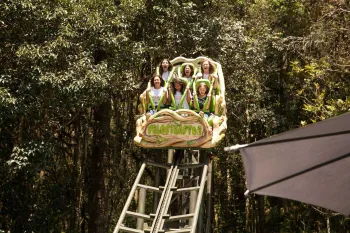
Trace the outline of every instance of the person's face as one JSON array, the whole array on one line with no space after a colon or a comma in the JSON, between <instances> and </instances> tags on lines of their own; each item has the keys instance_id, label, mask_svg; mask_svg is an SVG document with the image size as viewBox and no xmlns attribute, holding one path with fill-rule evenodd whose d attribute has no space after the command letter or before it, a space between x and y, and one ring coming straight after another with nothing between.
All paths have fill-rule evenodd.
<instances>
[{"instance_id":1,"label":"person's face","mask_svg":"<svg viewBox=\"0 0 350 233\"><path fill-rule=\"evenodd\" d=\"M205 71L209 71L209 61L204 61L202 65L203 66L203 70Z\"/></svg>"},{"instance_id":2,"label":"person's face","mask_svg":"<svg viewBox=\"0 0 350 233\"><path fill-rule=\"evenodd\" d=\"M154 85L155 87L159 87L161 83L160 79L158 76L154 78Z\"/></svg>"},{"instance_id":3,"label":"person's face","mask_svg":"<svg viewBox=\"0 0 350 233\"><path fill-rule=\"evenodd\" d=\"M189 65L188 64L185 68L185 72L186 76L189 76L191 72L191 69Z\"/></svg>"},{"instance_id":4,"label":"person's face","mask_svg":"<svg viewBox=\"0 0 350 233\"><path fill-rule=\"evenodd\" d=\"M204 86L200 86L198 90L200 95L202 96L206 94L206 87Z\"/></svg>"},{"instance_id":5,"label":"person's face","mask_svg":"<svg viewBox=\"0 0 350 233\"><path fill-rule=\"evenodd\" d=\"M162 63L162 65L163 71L167 71L169 66L169 62L167 60L163 60Z\"/></svg>"},{"instance_id":6,"label":"person's face","mask_svg":"<svg viewBox=\"0 0 350 233\"><path fill-rule=\"evenodd\" d=\"M175 89L178 91L182 90L181 89L181 84L179 83L175 83Z\"/></svg>"}]
</instances>

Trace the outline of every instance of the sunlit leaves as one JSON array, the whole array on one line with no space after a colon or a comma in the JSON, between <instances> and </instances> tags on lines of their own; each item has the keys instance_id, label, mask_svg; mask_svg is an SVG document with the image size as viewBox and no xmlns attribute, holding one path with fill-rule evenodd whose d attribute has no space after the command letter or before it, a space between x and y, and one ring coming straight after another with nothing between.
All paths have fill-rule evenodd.
<instances>
[{"instance_id":1,"label":"sunlit leaves","mask_svg":"<svg viewBox=\"0 0 350 233\"><path fill-rule=\"evenodd\" d=\"M218 1L136 0L107 1L81 0L77 1L61 0L8 0L0 5L0 36L2 40L0 58L0 160L2 164L0 168L0 225L10 232L77 232L82 229L88 218L86 212L87 186L91 152L91 141L96 134L94 112L103 103L110 103L113 112L101 116L111 125L112 134L107 136L108 146L104 162L108 170L103 170L105 179L101 198L108 206L99 217L116 221L135 171L140 159L150 155L132 145L137 94L142 91L157 63L164 57L173 58L181 55L192 59L200 55L208 56L222 63L226 86L226 100L228 112L228 127L225 140L226 145L251 142L350 110L349 59L349 10L344 1L257 0L253 1L233 0ZM216 232L246 232L256 228L257 223L263 224L266 232L316 232L325 230L324 218L303 204L265 199L265 220L255 218L258 208L253 201L246 207L252 214L245 216L244 175L240 155L228 155L219 149L216 159L215 186ZM28 209L28 222L20 225L15 219ZM347 222L343 220L341 227L335 220L332 224L339 227L338 232L345 232ZM13 230L10 226L22 226L21 230ZM37 177L47 177L39 182Z\"/></svg>"},{"instance_id":2,"label":"sunlit leaves","mask_svg":"<svg viewBox=\"0 0 350 233\"><path fill-rule=\"evenodd\" d=\"M14 147L10 158L7 163L11 169L15 172L19 172L24 170L29 173L36 173L38 170L43 168L49 160L50 156L50 147L43 142L38 142L30 141L23 147Z\"/></svg>"}]
</instances>

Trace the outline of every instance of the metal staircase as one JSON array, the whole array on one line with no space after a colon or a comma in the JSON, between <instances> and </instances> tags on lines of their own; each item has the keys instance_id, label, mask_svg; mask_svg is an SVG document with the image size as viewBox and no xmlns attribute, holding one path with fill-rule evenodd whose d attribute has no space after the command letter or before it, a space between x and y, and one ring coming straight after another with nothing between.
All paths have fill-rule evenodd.
<instances>
[{"instance_id":1,"label":"metal staircase","mask_svg":"<svg viewBox=\"0 0 350 233\"><path fill-rule=\"evenodd\" d=\"M114 231L114 233L122 232L141 233L194 233L203 232L210 233L211 211L211 200L207 200L207 216L206 230L197 228L199 222L202 226L203 218L203 199L205 190L206 180L211 181L211 171L208 173L208 167L211 170L211 162L209 157L205 152L200 155L199 151L188 153L184 156L184 151L179 151L173 156L173 150L169 150L168 154L172 160L172 164L160 164L152 162L147 162L143 163L136 178L127 200ZM164 186L158 186L158 187L140 184L141 178L147 166L163 169L167 169L167 178ZM153 206L155 213L145 214L145 202L146 191L157 193L161 193L161 198L152 198L156 202ZM139 188L139 206L138 211L128 211L135 193ZM128 227L124 225L126 216L130 216L137 219L136 227ZM211 187L207 186L207 197L211 198ZM153 223L148 225L145 221ZM197 158L193 155L196 154Z\"/></svg>"}]
</instances>

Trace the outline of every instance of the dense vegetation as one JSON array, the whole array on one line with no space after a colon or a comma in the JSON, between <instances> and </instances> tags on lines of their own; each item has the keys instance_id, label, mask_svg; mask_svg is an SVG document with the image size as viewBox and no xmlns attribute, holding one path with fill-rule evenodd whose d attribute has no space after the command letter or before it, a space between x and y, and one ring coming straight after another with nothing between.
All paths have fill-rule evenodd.
<instances>
[{"instance_id":1,"label":"dense vegetation","mask_svg":"<svg viewBox=\"0 0 350 233\"><path fill-rule=\"evenodd\" d=\"M223 153L222 147L239 143L249 143L291 129L349 111L350 103L350 0L329 1L319 0L144 0L3 0L0 7L0 232L82 232L97 233L112 232L141 162L146 158L156 158L157 152L134 147L133 142L138 94L144 90L150 75L162 58L208 56L221 63L224 69L227 92L228 126L227 135L215 158L214 191L215 217L213 221L214 232L350 232L350 219L323 209L283 199L258 196L244 197L245 181L240 155Z\"/></svg>"}]
</instances>

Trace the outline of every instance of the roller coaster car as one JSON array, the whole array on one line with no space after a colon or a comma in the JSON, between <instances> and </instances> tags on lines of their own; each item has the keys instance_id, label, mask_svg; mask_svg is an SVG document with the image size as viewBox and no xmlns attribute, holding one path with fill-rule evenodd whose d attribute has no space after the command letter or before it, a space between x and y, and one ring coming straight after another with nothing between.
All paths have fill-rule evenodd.
<instances>
[{"instance_id":1,"label":"roller coaster car","mask_svg":"<svg viewBox=\"0 0 350 233\"><path fill-rule=\"evenodd\" d=\"M146 91L140 95L140 103L139 109L142 116L136 121L136 136L133 140L138 146L148 148L188 148L205 149L215 147L220 140L224 137L227 126L225 95L225 84L221 66L220 64L205 57L199 57L195 59L187 59L183 57L178 57L170 61L173 65L168 83L164 86L167 87L173 77L178 76L182 79L181 75L182 71L186 65L192 66L194 73L191 81L185 80L186 85L186 94L188 89L196 90L200 83L204 83L210 88L209 93L212 93L207 100L210 104L201 110L198 106L198 101L197 96L194 96L190 109L182 109L182 103L186 97L184 93L177 107L171 94L170 93L171 105L168 109L157 108L151 103L147 104L146 99ZM208 59L214 68L208 79L202 79L198 78L201 74L201 63ZM214 76L218 78L218 84L216 88L213 88L215 79ZM153 109L154 114L147 113L147 109Z\"/></svg>"}]
</instances>

